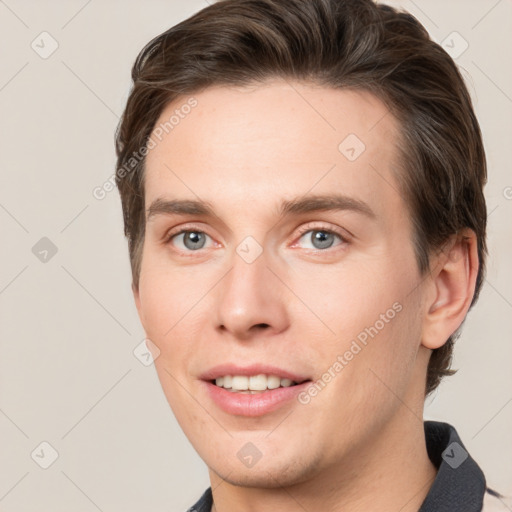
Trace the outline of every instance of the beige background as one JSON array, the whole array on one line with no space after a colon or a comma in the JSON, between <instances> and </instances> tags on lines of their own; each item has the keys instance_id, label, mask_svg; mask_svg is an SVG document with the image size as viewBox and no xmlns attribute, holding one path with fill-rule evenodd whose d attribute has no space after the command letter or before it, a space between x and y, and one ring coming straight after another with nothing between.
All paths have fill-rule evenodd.
<instances>
[{"instance_id":1,"label":"beige background","mask_svg":"<svg viewBox=\"0 0 512 512\"><path fill-rule=\"evenodd\" d=\"M0 0L0 46L2 50L0 73L0 218L1 232L0 305L0 510L4 512L41 511L185 511L208 485L206 468L181 432L167 404L152 366L144 366L132 353L144 338L131 297L127 247L123 238L120 201L116 189L100 201L93 197L92 190L109 179L114 170L113 135L129 91L131 65L140 49L150 39L206 5L205 0L127 1L58 1ZM427 403L426 417L454 423L469 451L486 472L489 483L512 495L512 315L511 232L512 194L511 147L512 74L510 64L512 0L480 0L450 1L403 0L395 3L414 13L439 42L445 40L457 53L468 47L457 59L467 79L483 129L491 172L488 187L490 270L477 308L470 314L456 352L455 367L461 368ZM46 441L60 454L47 470L39 466L51 462L51 448L40 443ZM47 241L39 242L46 236L58 250L53 256ZM54 43L59 48L45 59L40 54L51 50Z\"/></svg>"}]
</instances>

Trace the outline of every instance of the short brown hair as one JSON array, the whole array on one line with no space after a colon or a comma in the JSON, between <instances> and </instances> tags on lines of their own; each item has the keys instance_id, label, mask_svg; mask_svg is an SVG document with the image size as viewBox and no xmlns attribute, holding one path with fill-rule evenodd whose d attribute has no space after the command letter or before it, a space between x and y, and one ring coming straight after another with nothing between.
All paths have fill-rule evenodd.
<instances>
[{"instance_id":1,"label":"short brown hair","mask_svg":"<svg viewBox=\"0 0 512 512\"><path fill-rule=\"evenodd\" d=\"M479 261L479 268L473 305L483 282L486 251L486 208L483 189L487 176L485 156L481 134L468 91L455 63L441 47L430 39L426 30L412 15L369 0L221 0L209 6L150 41L139 54L132 70L133 87L116 134L117 169L116 180L122 201L125 233L128 240L134 288L138 288L145 231L144 174L144 151L157 121L164 108L171 102L214 85L249 85L275 78L298 80L333 88L363 90L372 93L384 102L400 123L402 139L399 143L401 156L400 187L414 223L414 243L419 269L424 274L428 272L431 253L464 228L470 228L476 233ZM427 371L426 394L435 390L443 376L455 373L450 369L453 344L458 332L432 353Z\"/></svg>"}]
</instances>

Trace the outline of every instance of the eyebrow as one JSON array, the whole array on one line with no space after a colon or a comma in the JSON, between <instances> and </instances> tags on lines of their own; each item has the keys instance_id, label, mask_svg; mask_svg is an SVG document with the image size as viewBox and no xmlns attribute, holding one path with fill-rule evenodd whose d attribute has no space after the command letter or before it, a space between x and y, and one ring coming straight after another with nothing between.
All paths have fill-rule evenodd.
<instances>
[{"instance_id":1,"label":"eyebrow","mask_svg":"<svg viewBox=\"0 0 512 512\"><path fill-rule=\"evenodd\" d=\"M377 218L372 209L364 202L358 199L338 194L331 194L329 195L313 195L287 200L282 202L277 212L280 216L295 215L324 211L351 211L362 214L372 219ZM195 215L202 216L217 217L210 202L199 200L179 200L177 199L169 200L161 198L156 198L147 210L147 221L158 215Z\"/></svg>"}]
</instances>

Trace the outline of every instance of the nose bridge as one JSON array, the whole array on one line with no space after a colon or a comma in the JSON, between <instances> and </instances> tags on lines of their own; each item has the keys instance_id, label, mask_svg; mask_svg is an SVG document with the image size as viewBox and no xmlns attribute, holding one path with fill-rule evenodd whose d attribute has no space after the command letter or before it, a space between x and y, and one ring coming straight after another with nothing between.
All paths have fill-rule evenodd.
<instances>
[{"instance_id":1,"label":"nose bridge","mask_svg":"<svg viewBox=\"0 0 512 512\"><path fill-rule=\"evenodd\" d=\"M279 332L286 328L288 321L288 315L283 298L282 285L269 268L272 264L269 256L260 246L255 244L255 240L246 239L240 243L233 255L231 270L222 281L221 292L216 305L217 309L216 316L217 327L230 332L236 337L241 339L249 337L255 326L263 327L274 332Z\"/></svg>"}]
</instances>

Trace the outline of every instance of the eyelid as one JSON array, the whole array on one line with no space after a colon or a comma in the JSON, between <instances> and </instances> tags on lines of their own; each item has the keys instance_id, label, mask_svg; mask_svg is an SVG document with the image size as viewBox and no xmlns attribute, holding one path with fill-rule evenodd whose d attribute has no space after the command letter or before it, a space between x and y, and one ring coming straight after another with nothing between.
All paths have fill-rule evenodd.
<instances>
[{"instance_id":1,"label":"eyelid","mask_svg":"<svg viewBox=\"0 0 512 512\"><path fill-rule=\"evenodd\" d=\"M346 231L323 224L315 224L315 222L311 222L299 228L298 238L297 236L296 240L298 241L305 234L311 231L320 231L330 233L335 235L339 237L342 243L345 244L349 242L351 234ZM318 249L319 252L325 252L325 250ZM294 242L292 246L296 246L297 242Z\"/></svg>"},{"instance_id":2,"label":"eyelid","mask_svg":"<svg viewBox=\"0 0 512 512\"><path fill-rule=\"evenodd\" d=\"M170 229L165 232L162 238L164 243L169 243L173 237L183 233L184 232L199 232L203 233L211 238L214 238L210 235L209 235L205 229L196 224L190 224L186 223L188 224L183 224L176 227Z\"/></svg>"}]
</instances>

